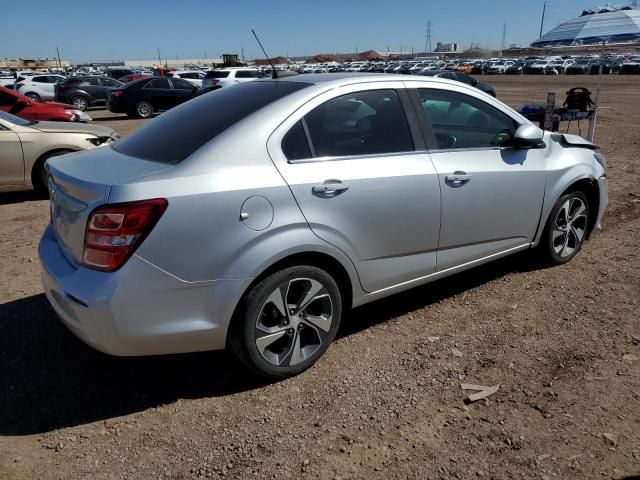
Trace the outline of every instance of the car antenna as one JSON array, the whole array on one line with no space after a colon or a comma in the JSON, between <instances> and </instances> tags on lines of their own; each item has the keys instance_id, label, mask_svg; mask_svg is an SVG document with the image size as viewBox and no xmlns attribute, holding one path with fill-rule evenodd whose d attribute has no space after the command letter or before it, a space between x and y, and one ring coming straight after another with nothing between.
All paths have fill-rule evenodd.
<instances>
[{"instance_id":1,"label":"car antenna","mask_svg":"<svg viewBox=\"0 0 640 480\"><path fill-rule=\"evenodd\" d=\"M271 60L267 54L257 35L253 29L251 29L251 31L256 39L265 56L271 67L272 71L272 79L277 79L278 77L277 72L272 63Z\"/></svg>"}]
</instances>

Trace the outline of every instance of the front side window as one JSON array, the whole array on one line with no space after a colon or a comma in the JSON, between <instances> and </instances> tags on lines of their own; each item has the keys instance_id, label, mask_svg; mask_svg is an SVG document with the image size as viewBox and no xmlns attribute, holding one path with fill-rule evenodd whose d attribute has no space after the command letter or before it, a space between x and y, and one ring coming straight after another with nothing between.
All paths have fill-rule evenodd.
<instances>
[{"instance_id":1,"label":"front side window","mask_svg":"<svg viewBox=\"0 0 640 480\"><path fill-rule=\"evenodd\" d=\"M175 89L180 89L193 90L195 85L191 83L185 80L184 80L177 78L172 78L172 82Z\"/></svg>"},{"instance_id":2,"label":"front side window","mask_svg":"<svg viewBox=\"0 0 640 480\"><path fill-rule=\"evenodd\" d=\"M41 83L49 83L49 80L47 76L36 76L32 78L33 83L34 82Z\"/></svg>"},{"instance_id":3,"label":"front side window","mask_svg":"<svg viewBox=\"0 0 640 480\"><path fill-rule=\"evenodd\" d=\"M9 107L11 107L15 105L17 101L17 97L3 91L0 91L0 106Z\"/></svg>"},{"instance_id":4,"label":"front side window","mask_svg":"<svg viewBox=\"0 0 640 480\"><path fill-rule=\"evenodd\" d=\"M508 144L512 139L519 125L515 120L483 101L467 95L447 90L425 89L419 89L419 98L435 134L438 149L485 148L499 147Z\"/></svg>"},{"instance_id":5,"label":"front side window","mask_svg":"<svg viewBox=\"0 0 640 480\"><path fill-rule=\"evenodd\" d=\"M108 78L103 78L102 81L104 86L113 87L118 87L122 85L122 83L116 80Z\"/></svg>"},{"instance_id":6,"label":"front side window","mask_svg":"<svg viewBox=\"0 0 640 480\"><path fill-rule=\"evenodd\" d=\"M316 157L366 155L414 151L414 145L405 114L395 90L371 90L344 95L328 101L308 113L305 118Z\"/></svg>"}]
</instances>

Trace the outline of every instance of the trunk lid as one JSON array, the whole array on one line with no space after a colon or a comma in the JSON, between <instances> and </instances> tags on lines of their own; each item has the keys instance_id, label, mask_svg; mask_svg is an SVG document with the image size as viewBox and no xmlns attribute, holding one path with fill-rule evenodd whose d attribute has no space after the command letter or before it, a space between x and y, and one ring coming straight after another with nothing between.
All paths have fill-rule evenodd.
<instances>
[{"instance_id":1,"label":"trunk lid","mask_svg":"<svg viewBox=\"0 0 640 480\"><path fill-rule=\"evenodd\" d=\"M32 128L49 133L81 133L92 134L101 137L110 137L115 134L115 130L106 126L94 124L81 124L73 122L41 121L32 126Z\"/></svg>"},{"instance_id":2,"label":"trunk lid","mask_svg":"<svg viewBox=\"0 0 640 480\"><path fill-rule=\"evenodd\" d=\"M173 168L169 165L138 159L124 155L109 147L101 147L94 149L51 158L46 163L49 179L51 218L57 240L64 255L75 265L79 265L82 259L85 229L89 215L97 207L108 202L109 194L112 185Z\"/></svg>"}]
</instances>

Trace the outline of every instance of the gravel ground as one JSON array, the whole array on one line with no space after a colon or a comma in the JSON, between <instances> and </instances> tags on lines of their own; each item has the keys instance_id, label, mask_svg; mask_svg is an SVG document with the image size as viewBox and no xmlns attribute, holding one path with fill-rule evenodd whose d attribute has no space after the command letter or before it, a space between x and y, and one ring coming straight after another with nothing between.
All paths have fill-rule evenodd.
<instances>
[{"instance_id":1,"label":"gravel ground","mask_svg":"<svg viewBox=\"0 0 640 480\"><path fill-rule=\"evenodd\" d=\"M0 194L0 382L0 478L41 479L346 478L538 478L542 479L625 478L640 474L640 255L640 77L607 77L596 141L609 158L611 203L602 232L591 239L577 257L567 265L542 270L525 255L519 255L352 311L345 319L340 336L316 367L297 377L269 385L250 377L223 352L144 358L114 358L92 351L69 333L56 318L42 294L36 250L38 239L48 220L48 205L29 193ZM596 86L594 77L487 77L503 100L517 108L527 101L544 102L547 90L563 93L574 85ZM501 386L489 399L465 406L461 383ZM94 110L93 118L126 134L141 123Z\"/></svg>"}]
</instances>

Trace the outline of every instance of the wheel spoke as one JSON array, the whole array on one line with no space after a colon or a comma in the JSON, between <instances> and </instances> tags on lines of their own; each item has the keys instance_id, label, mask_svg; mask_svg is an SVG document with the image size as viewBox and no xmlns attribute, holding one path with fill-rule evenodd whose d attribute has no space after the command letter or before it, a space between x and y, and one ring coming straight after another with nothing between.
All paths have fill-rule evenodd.
<instances>
[{"instance_id":1,"label":"wheel spoke","mask_svg":"<svg viewBox=\"0 0 640 480\"><path fill-rule=\"evenodd\" d=\"M299 302L297 310L301 312L305 310L312 302L322 296L320 292L324 293L324 287L318 282L309 278L310 287L305 293L303 298Z\"/></svg>"},{"instance_id":2,"label":"wheel spoke","mask_svg":"<svg viewBox=\"0 0 640 480\"><path fill-rule=\"evenodd\" d=\"M291 354L289 358L288 365L291 366L295 365L299 363L303 360L303 357L301 349L300 338L300 333L298 330L295 334L295 338L291 352Z\"/></svg>"},{"instance_id":3,"label":"wheel spoke","mask_svg":"<svg viewBox=\"0 0 640 480\"><path fill-rule=\"evenodd\" d=\"M268 347L281 338L286 334L286 328L274 333L264 335L260 337L256 338L256 345L259 351L264 357L265 351Z\"/></svg>"},{"instance_id":4,"label":"wheel spoke","mask_svg":"<svg viewBox=\"0 0 640 480\"><path fill-rule=\"evenodd\" d=\"M317 328L321 330L325 333L328 333L331 327L332 319L329 315L328 317L324 316L316 316L308 315L304 317L303 322L309 326L313 328Z\"/></svg>"},{"instance_id":5,"label":"wheel spoke","mask_svg":"<svg viewBox=\"0 0 640 480\"><path fill-rule=\"evenodd\" d=\"M576 199L576 201L579 201L579 205L575 212L573 212L573 213L570 220L571 223L575 222L576 219L580 217L585 217L586 208L584 204L580 201Z\"/></svg>"},{"instance_id":6,"label":"wheel spoke","mask_svg":"<svg viewBox=\"0 0 640 480\"><path fill-rule=\"evenodd\" d=\"M565 228L569 221L569 215L570 203L568 199L562 206L556 218L556 226L561 229Z\"/></svg>"},{"instance_id":7,"label":"wheel spoke","mask_svg":"<svg viewBox=\"0 0 640 480\"><path fill-rule=\"evenodd\" d=\"M570 231L572 235L573 235L575 239L575 243L574 245L576 248L581 241L584 235L584 230L582 229L578 229L573 226L571 226Z\"/></svg>"},{"instance_id":8,"label":"wheel spoke","mask_svg":"<svg viewBox=\"0 0 640 480\"><path fill-rule=\"evenodd\" d=\"M288 318L289 314L288 310L285 304L286 302L286 297L288 289L288 284L286 288L284 285L275 290L268 298L265 303L266 304L271 303L278 311L283 317Z\"/></svg>"}]
</instances>

